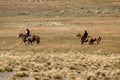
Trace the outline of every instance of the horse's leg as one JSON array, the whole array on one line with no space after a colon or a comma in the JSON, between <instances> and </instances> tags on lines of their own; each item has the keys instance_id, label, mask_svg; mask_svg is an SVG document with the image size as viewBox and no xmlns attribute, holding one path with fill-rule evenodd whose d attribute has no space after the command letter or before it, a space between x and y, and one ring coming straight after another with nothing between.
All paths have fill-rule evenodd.
<instances>
[{"instance_id":1,"label":"horse's leg","mask_svg":"<svg viewBox=\"0 0 120 80\"><path fill-rule=\"evenodd\" d=\"M83 42L85 41L81 40L81 44L85 43Z\"/></svg>"},{"instance_id":2,"label":"horse's leg","mask_svg":"<svg viewBox=\"0 0 120 80\"><path fill-rule=\"evenodd\" d=\"M90 41L89 39L89 43L90 45L93 44L93 43L94 42L92 38Z\"/></svg>"},{"instance_id":3,"label":"horse's leg","mask_svg":"<svg viewBox=\"0 0 120 80\"><path fill-rule=\"evenodd\" d=\"M92 44L90 40L89 43L90 46Z\"/></svg>"},{"instance_id":4,"label":"horse's leg","mask_svg":"<svg viewBox=\"0 0 120 80\"><path fill-rule=\"evenodd\" d=\"M26 41L27 40L23 39L25 45L26 45Z\"/></svg>"},{"instance_id":5,"label":"horse's leg","mask_svg":"<svg viewBox=\"0 0 120 80\"><path fill-rule=\"evenodd\" d=\"M30 42L32 46L33 44L32 40L31 42Z\"/></svg>"},{"instance_id":6,"label":"horse's leg","mask_svg":"<svg viewBox=\"0 0 120 80\"><path fill-rule=\"evenodd\" d=\"M97 40L97 44L99 44L99 40Z\"/></svg>"},{"instance_id":7,"label":"horse's leg","mask_svg":"<svg viewBox=\"0 0 120 80\"><path fill-rule=\"evenodd\" d=\"M33 45L33 43L32 39L29 39L28 42Z\"/></svg>"},{"instance_id":8,"label":"horse's leg","mask_svg":"<svg viewBox=\"0 0 120 80\"><path fill-rule=\"evenodd\" d=\"M84 42L84 37L82 37L80 41L82 45Z\"/></svg>"},{"instance_id":9,"label":"horse's leg","mask_svg":"<svg viewBox=\"0 0 120 80\"><path fill-rule=\"evenodd\" d=\"M93 44L93 42L95 41L91 40L91 44Z\"/></svg>"}]
</instances>

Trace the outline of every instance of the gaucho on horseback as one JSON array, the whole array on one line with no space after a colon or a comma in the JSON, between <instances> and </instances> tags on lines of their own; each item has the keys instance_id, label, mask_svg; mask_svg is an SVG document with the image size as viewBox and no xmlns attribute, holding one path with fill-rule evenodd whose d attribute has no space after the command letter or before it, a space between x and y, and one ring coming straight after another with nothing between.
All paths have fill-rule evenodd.
<instances>
[{"instance_id":1,"label":"gaucho on horseback","mask_svg":"<svg viewBox=\"0 0 120 80\"><path fill-rule=\"evenodd\" d=\"M88 32L85 30L83 35L81 39L83 40L87 40L86 39L88 36Z\"/></svg>"},{"instance_id":2,"label":"gaucho on horseback","mask_svg":"<svg viewBox=\"0 0 120 80\"><path fill-rule=\"evenodd\" d=\"M24 40L28 40L27 39L30 35L30 30L27 28L25 33Z\"/></svg>"},{"instance_id":3,"label":"gaucho on horseback","mask_svg":"<svg viewBox=\"0 0 120 80\"><path fill-rule=\"evenodd\" d=\"M19 38L23 39L23 40L26 45L26 40L28 43L32 43L31 44L36 41L37 44L41 43L40 42L40 37L36 35L32 34L34 35L30 35L30 31L27 27L25 34L21 33L19 33Z\"/></svg>"},{"instance_id":4,"label":"gaucho on horseback","mask_svg":"<svg viewBox=\"0 0 120 80\"><path fill-rule=\"evenodd\" d=\"M85 29L83 36L82 37L82 43L86 42L88 37L88 33ZM89 42L89 44L93 44L93 40L94 41L92 37Z\"/></svg>"}]
</instances>

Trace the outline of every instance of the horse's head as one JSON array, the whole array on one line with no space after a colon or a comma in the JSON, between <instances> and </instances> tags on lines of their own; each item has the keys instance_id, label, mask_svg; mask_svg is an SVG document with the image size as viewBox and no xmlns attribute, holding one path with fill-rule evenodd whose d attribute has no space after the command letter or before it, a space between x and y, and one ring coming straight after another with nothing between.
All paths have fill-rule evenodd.
<instances>
[{"instance_id":1,"label":"horse's head","mask_svg":"<svg viewBox=\"0 0 120 80\"><path fill-rule=\"evenodd\" d=\"M24 34L23 33L19 33L18 39L19 38L23 38L24 36Z\"/></svg>"},{"instance_id":2,"label":"horse's head","mask_svg":"<svg viewBox=\"0 0 120 80\"><path fill-rule=\"evenodd\" d=\"M79 33L75 36L77 37L81 37L83 36Z\"/></svg>"}]
</instances>

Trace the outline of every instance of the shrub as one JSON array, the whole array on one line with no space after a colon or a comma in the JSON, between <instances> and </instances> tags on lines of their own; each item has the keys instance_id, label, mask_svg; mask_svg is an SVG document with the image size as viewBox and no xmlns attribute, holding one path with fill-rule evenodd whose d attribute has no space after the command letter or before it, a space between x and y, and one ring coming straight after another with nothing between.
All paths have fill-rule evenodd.
<instances>
[{"instance_id":1,"label":"shrub","mask_svg":"<svg viewBox=\"0 0 120 80\"><path fill-rule=\"evenodd\" d=\"M53 78L56 79L62 79L62 75L58 73L57 73L53 75Z\"/></svg>"},{"instance_id":2,"label":"shrub","mask_svg":"<svg viewBox=\"0 0 120 80\"><path fill-rule=\"evenodd\" d=\"M18 72L13 75L17 77L22 77L29 76L29 74L27 72L23 71L19 72Z\"/></svg>"}]
</instances>

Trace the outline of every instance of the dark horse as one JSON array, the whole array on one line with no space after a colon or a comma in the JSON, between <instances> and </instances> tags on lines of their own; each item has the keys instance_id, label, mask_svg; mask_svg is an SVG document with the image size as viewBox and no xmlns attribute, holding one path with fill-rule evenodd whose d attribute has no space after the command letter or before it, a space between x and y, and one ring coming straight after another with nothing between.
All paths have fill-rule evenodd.
<instances>
[{"instance_id":1,"label":"dark horse","mask_svg":"<svg viewBox=\"0 0 120 80\"><path fill-rule=\"evenodd\" d=\"M80 37L81 39L81 44L86 43L84 42L89 42L89 44L94 44L92 43L96 41L98 45L100 43L101 39L101 37L99 36L92 36L94 37L89 36L85 39L81 38L83 37L79 32L76 36L76 37Z\"/></svg>"},{"instance_id":2,"label":"dark horse","mask_svg":"<svg viewBox=\"0 0 120 80\"><path fill-rule=\"evenodd\" d=\"M23 41L25 44L27 40L28 43L32 43L31 44L36 41L37 44L41 43L40 42L40 37L35 35L31 35L26 38L25 40L24 36L25 38L25 34L21 33L19 33L19 38L23 39Z\"/></svg>"}]
</instances>

